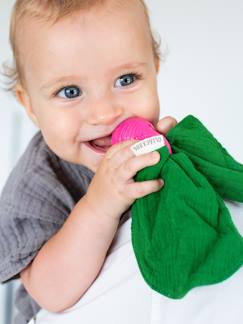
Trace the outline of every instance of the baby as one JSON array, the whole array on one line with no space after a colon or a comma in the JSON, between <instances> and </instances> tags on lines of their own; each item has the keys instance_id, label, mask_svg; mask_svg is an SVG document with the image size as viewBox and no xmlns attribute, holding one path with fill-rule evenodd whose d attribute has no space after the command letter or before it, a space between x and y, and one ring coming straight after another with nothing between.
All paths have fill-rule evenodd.
<instances>
[{"instance_id":1,"label":"baby","mask_svg":"<svg viewBox=\"0 0 243 324\"><path fill-rule=\"evenodd\" d=\"M159 102L157 90L157 75L159 68L159 46L152 35L146 6L142 0L85 0L69 1L17 0L12 15L10 38L14 56L16 69L11 71L12 89L29 116L40 130L34 137L8 179L0 200L0 282L20 277L22 284L17 293L17 306L20 312L15 323L23 324L32 319L41 307L53 312L59 312L74 305L93 283L100 271L122 218L131 215L127 212L136 199L162 189L163 179L136 183L133 179L138 171L159 162L159 152L154 152L135 157L130 147L135 141L127 141L111 146L111 133L122 121L133 116L141 117L153 123L159 132L165 133L177 123L172 117L166 117L159 122Z\"/></svg>"}]
</instances>

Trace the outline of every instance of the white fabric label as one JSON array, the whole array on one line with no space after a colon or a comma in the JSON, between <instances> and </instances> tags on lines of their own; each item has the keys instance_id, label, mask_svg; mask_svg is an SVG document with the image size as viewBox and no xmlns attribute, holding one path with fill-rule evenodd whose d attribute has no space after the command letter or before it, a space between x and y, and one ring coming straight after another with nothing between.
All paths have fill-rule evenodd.
<instances>
[{"instance_id":1,"label":"white fabric label","mask_svg":"<svg viewBox=\"0 0 243 324\"><path fill-rule=\"evenodd\" d=\"M164 146L165 146L165 144L164 137L161 135L155 135L157 136L153 136L140 141L137 143L131 146L131 149L136 156L139 156L156 150Z\"/></svg>"}]
</instances>

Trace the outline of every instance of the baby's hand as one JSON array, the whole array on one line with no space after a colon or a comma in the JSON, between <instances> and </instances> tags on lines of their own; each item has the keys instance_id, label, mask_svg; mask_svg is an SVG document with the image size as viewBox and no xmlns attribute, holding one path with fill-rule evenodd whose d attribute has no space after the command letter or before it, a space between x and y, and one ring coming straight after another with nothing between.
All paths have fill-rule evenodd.
<instances>
[{"instance_id":1,"label":"baby's hand","mask_svg":"<svg viewBox=\"0 0 243 324\"><path fill-rule=\"evenodd\" d=\"M134 155L130 148L132 144L136 143L138 141L130 140L115 145L110 148L105 155L89 187L85 198L88 204L95 214L99 215L99 217L107 217L118 220L121 216L133 203L136 199L145 196L162 188L163 183L162 179L140 182L136 182L132 179L138 171L146 167L151 166L159 162L160 158L160 154L156 151L139 156Z\"/></svg>"},{"instance_id":2,"label":"baby's hand","mask_svg":"<svg viewBox=\"0 0 243 324\"><path fill-rule=\"evenodd\" d=\"M165 135L168 133L171 128L175 127L177 123L176 119L170 116L166 116L159 120L156 127L157 131Z\"/></svg>"}]
</instances>

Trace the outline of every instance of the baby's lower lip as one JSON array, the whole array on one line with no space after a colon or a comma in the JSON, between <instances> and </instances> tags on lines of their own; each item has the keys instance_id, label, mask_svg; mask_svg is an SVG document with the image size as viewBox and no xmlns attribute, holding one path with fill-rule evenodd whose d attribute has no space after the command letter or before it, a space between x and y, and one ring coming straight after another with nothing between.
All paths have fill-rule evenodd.
<instances>
[{"instance_id":1,"label":"baby's lower lip","mask_svg":"<svg viewBox=\"0 0 243 324\"><path fill-rule=\"evenodd\" d=\"M84 143L89 148L95 152L101 154L105 154L110 147L111 146L98 146L93 144L92 141L89 141Z\"/></svg>"}]
</instances>

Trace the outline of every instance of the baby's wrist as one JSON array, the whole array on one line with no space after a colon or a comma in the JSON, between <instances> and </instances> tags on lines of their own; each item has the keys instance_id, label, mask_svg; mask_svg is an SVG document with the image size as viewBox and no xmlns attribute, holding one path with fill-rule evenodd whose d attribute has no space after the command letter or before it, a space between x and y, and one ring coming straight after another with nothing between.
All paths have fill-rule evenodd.
<instances>
[{"instance_id":1,"label":"baby's wrist","mask_svg":"<svg viewBox=\"0 0 243 324\"><path fill-rule=\"evenodd\" d=\"M98 202L97 204L97 200L94 204L88 194L86 194L82 199L86 207L89 211L89 212L99 223L102 219L102 223L103 223L107 220L109 222L113 223L114 225L115 226L119 224L120 216L122 215L115 214L110 211L106 211Z\"/></svg>"}]
</instances>

